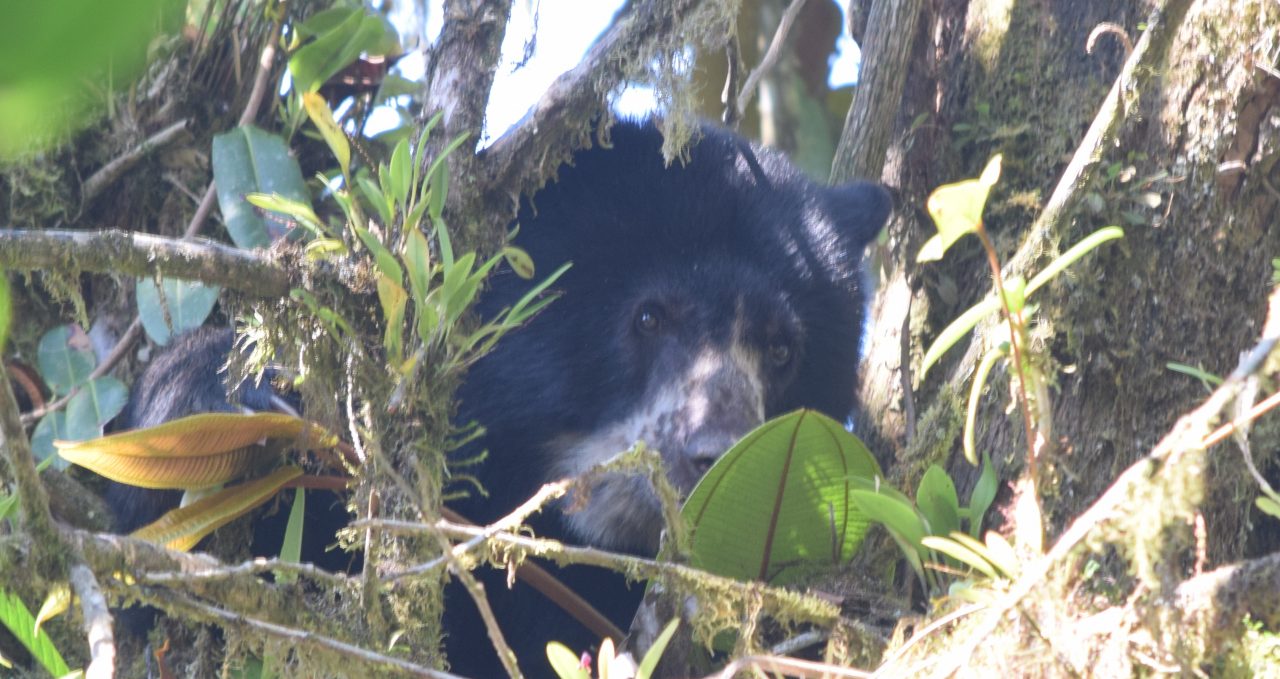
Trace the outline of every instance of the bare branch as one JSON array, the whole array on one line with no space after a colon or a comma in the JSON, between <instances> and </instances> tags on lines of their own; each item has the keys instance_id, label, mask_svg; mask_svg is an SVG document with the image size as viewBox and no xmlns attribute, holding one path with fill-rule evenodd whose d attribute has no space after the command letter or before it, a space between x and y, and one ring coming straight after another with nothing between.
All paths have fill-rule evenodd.
<instances>
[{"instance_id":1,"label":"bare branch","mask_svg":"<svg viewBox=\"0 0 1280 679\"><path fill-rule=\"evenodd\" d=\"M111 615L105 598L94 574L86 565L79 563L70 568L69 578L71 586L79 598L90 650L90 663L85 672L86 679L109 679L114 676L115 657L116 653Z\"/></svg>"},{"instance_id":2,"label":"bare branch","mask_svg":"<svg viewBox=\"0 0 1280 679\"><path fill-rule=\"evenodd\" d=\"M772 69L781 55L781 48L796 17L805 4L806 0L792 0L780 20L766 53L757 66L748 76L737 99L736 119L741 119L745 114L746 107L753 97L755 90L763 76Z\"/></svg>"},{"instance_id":3,"label":"bare branch","mask_svg":"<svg viewBox=\"0 0 1280 679\"><path fill-rule=\"evenodd\" d=\"M106 188L119 179L140 161L153 152L179 139L184 135L188 121L184 119L173 124L148 138L136 147L115 158L99 169L84 182L82 189L82 202L87 203L92 201Z\"/></svg>"},{"instance_id":4,"label":"bare branch","mask_svg":"<svg viewBox=\"0 0 1280 679\"><path fill-rule=\"evenodd\" d=\"M832 183L840 183L855 178L880 179L896 117L905 87L908 60L916 37L918 21L924 6L923 0L874 0L868 20L859 78L836 153L831 174Z\"/></svg>"}]
</instances>

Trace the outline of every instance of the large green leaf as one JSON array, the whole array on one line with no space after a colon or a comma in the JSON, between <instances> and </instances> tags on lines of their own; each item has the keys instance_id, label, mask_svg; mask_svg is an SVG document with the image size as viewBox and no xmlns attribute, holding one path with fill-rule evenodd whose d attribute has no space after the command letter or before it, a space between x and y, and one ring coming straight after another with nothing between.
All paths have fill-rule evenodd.
<instances>
[{"instance_id":1,"label":"large green leaf","mask_svg":"<svg viewBox=\"0 0 1280 679\"><path fill-rule=\"evenodd\" d=\"M815 411L801 410L768 421L742 439L710 469L686 501L682 515L693 527L692 560L695 566L726 576L784 584L803 574L806 565L839 563L851 557L869 526L868 518L851 502L850 493L857 487L854 478L871 479L881 474L878 465L862 443L839 423Z\"/></svg>"},{"instance_id":2,"label":"large green leaf","mask_svg":"<svg viewBox=\"0 0 1280 679\"><path fill-rule=\"evenodd\" d=\"M37 350L37 362L41 375L52 391L58 395L65 395L74 387L86 381L96 365L96 361L88 336L78 325L63 325L50 330L42 337Z\"/></svg>"},{"instance_id":3,"label":"large green leaf","mask_svg":"<svg viewBox=\"0 0 1280 679\"><path fill-rule=\"evenodd\" d=\"M136 302L143 327L149 337L158 345L167 345L173 337L201 326L208 317L220 293L220 287L206 285L196 282L170 278L164 278L159 286L151 278L138 278L135 289Z\"/></svg>"},{"instance_id":4,"label":"large green leaf","mask_svg":"<svg viewBox=\"0 0 1280 679\"><path fill-rule=\"evenodd\" d=\"M286 224L280 219L265 219L244 198L249 193L276 194L299 203L311 205L299 166L282 138L247 124L213 137L212 163L220 208L232 239L237 246L244 248L265 247L288 232Z\"/></svg>"},{"instance_id":5,"label":"large green leaf","mask_svg":"<svg viewBox=\"0 0 1280 679\"><path fill-rule=\"evenodd\" d=\"M11 298L9 282L6 275L2 269L0 269L0 352L2 352L6 343L11 321Z\"/></svg>"}]
</instances>

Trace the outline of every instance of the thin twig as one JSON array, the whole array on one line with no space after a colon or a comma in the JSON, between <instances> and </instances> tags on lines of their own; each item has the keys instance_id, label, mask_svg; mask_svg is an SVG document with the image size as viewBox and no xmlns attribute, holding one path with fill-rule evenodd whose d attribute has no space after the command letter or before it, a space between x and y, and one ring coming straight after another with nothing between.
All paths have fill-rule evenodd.
<instances>
[{"instance_id":1,"label":"thin twig","mask_svg":"<svg viewBox=\"0 0 1280 679\"><path fill-rule=\"evenodd\" d=\"M312 564L282 561L278 558L256 558L236 565L194 570L147 572L136 575L136 580L142 584L194 583L204 581L218 581L265 573L293 573L338 588L350 586L352 581L349 577L327 571Z\"/></svg>"},{"instance_id":2,"label":"thin twig","mask_svg":"<svg viewBox=\"0 0 1280 679\"><path fill-rule=\"evenodd\" d=\"M406 676L423 677L431 679L460 679L455 675L368 650L355 645L312 632L252 618L201 602L185 595L169 592L163 592L147 599L151 603L156 603L172 612L194 612L194 617L213 619L223 626L247 628L255 633L294 644L338 653L366 664L402 673Z\"/></svg>"},{"instance_id":3,"label":"thin twig","mask_svg":"<svg viewBox=\"0 0 1280 679\"><path fill-rule=\"evenodd\" d=\"M766 53L756 68L749 74L738 95L737 104L737 116L740 120L745 114L746 107L753 97L755 90L763 76L773 68L781 55L781 48L796 17L805 4L806 0L793 0L782 16Z\"/></svg>"},{"instance_id":4,"label":"thin twig","mask_svg":"<svg viewBox=\"0 0 1280 679\"><path fill-rule=\"evenodd\" d=\"M774 655L753 655L736 659L716 674L708 675L708 679L730 679L747 670L763 671L782 675L817 679L827 677L837 677L847 679L865 679L874 675L864 671L818 662Z\"/></svg>"},{"instance_id":5,"label":"thin twig","mask_svg":"<svg viewBox=\"0 0 1280 679\"><path fill-rule=\"evenodd\" d=\"M128 151L113 159L91 175L82 185L82 201L86 204L90 203L105 189L113 184L148 155L180 138L186 129L189 120L183 119L158 132Z\"/></svg>"}]
</instances>

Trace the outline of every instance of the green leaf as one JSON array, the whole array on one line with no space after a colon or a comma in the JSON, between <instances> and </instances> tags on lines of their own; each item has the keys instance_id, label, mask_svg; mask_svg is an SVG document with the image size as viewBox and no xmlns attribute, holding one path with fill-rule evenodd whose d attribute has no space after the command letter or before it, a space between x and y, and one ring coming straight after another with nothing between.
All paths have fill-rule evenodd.
<instances>
[{"instance_id":1,"label":"green leaf","mask_svg":"<svg viewBox=\"0 0 1280 679\"><path fill-rule=\"evenodd\" d=\"M929 467L921 479L917 493L916 504L920 511L928 521L931 534L944 536L959 530L959 501L953 481L943 468L935 464Z\"/></svg>"},{"instance_id":2,"label":"green leaf","mask_svg":"<svg viewBox=\"0 0 1280 679\"><path fill-rule=\"evenodd\" d=\"M926 206L938 229L938 234L926 241L916 260L922 262L940 259L948 248L963 236L970 233L976 233L982 222L982 213L990 190L998 180L1001 167L1001 155L997 154L991 158L980 177L942 186L935 190L927 200Z\"/></svg>"},{"instance_id":3,"label":"green leaf","mask_svg":"<svg viewBox=\"0 0 1280 679\"><path fill-rule=\"evenodd\" d=\"M279 554L281 561L289 563L301 563L301 549L303 536L306 501L305 489L300 487L295 489L294 497L287 522L282 544ZM296 573L286 572L277 574L277 580L285 583L297 581Z\"/></svg>"},{"instance_id":4,"label":"green leaf","mask_svg":"<svg viewBox=\"0 0 1280 679\"><path fill-rule=\"evenodd\" d=\"M975 440L976 436L976 422L977 412L983 390L990 373L996 362L1006 354L1002 348L995 348L986 353L975 371L967 404L965 426L963 437L963 450L967 461L975 467L978 463Z\"/></svg>"},{"instance_id":5,"label":"green leaf","mask_svg":"<svg viewBox=\"0 0 1280 679\"><path fill-rule=\"evenodd\" d=\"M515 303L505 316L505 320L512 324L519 324L534 314L553 298L544 299L541 304L531 306L540 294L556 282L571 267L571 263L564 263L543 281L530 290Z\"/></svg>"},{"instance_id":6,"label":"green leaf","mask_svg":"<svg viewBox=\"0 0 1280 679\"><path fill-rule=\"evenodd\" d=\"M251 193L244 197L250 204L267 211L284 214L296 220L298 224L304 227L315 237L320 237L328 234L328 229L308 203L293 200L277 194Z\"/></svg>"},{"instance_id":7,"label":"green leaf","mask_svg":"<svg viewBox=\"0 0 1280 679\"><path fill-rule=\"evenodd\" d=\"M967 310L959 317L946 326L926 352L922 362L919 379L923 380L929 369L954 345L986 317L1000 310L1002 305L999 299L993 296L985 299Z\"/></svg>"},{"instance_id":8,"label":"green leaf","mask_svg":"<svg viewBox=\"0 0 1280 679\"><path fill-rule=\"evenodd\" d=\"M693 528L690 562L697 567L719 574L745 580L756 579L777 585L792 582L804 572L803 564L838 564L850 559L868 528L868 517L849 501L855 486L850 477L873 478L881 474L878 465L862 443L839 423L816 411L800 410L768 421L747 435L714 464L691 493L681 513Z\"/></svg>"},{"instance_id":9,"label":"green leaf","mask_svg":"<svg viewBox=\"0 0 1280 679\"><path fill-rule=\"evenodd\" d=\"M508 246L503 248L502 253L511 269L522 279L529 280L533 278L535 274L535 266L532 259L525 250L516 246Z\"/></svg>"},{"instance_id":10,"label":"green leaf","mask_svg":"<svg viewBox=\"0 0 1280 679\"><path fill-rule=\"evenodd\" d=\"M1108 226L1096 231L1072 247L1050 263L1046 268L1035 275L1027 284L1025 295L1028 299L1038 290L1072 264L1105 242L1124 237L1123 229L1117 226Z\"/></svg>"},{"instance_id":11,"label":"green leaf","mask_svg":"<svg viewBox=\"0 0 1280 679\"><path fill-rule=\"evenodd\" d=\"M85 440L101 436L105 425L122 411L128 400L128 390L122 382L114 377L105 376L94 379L83 385L67 404L66 436L67 440Z\"/></svg>"},{"instance_id":12,"label":"green leaf","mask_svg":"<svg viewBox=\"0 0 1280 679\"><path fill-rule=\"evenodd\" d=\"M1256 507L1261 511L1275 518L1280 519L1280 503L1268 496L1259 496L1255 501Z\"/></svg>"},{"instance_id":13,"label":"green leaf","mask_svg":"<svg viewBox=\"0 0 1280 679\"><path fill-rule=\"evenodd\" d=\"M1196 378L1212 386L1219 386L1223 383L1223 379L1196 366L1173 362L1166 362L1166 368L1172 371L1188 375Z\"/></svg>"},{"instance_id":14,"label":"green leaf","mask_svg":"<svg viewBox=\"0 0 1280 679\"><path fill-rule=\"evenodd\" d=\"M384 226L391 224L394 217L389 199L378 186L363 169L357 174L356 182L366 199L376 211L379 219Z\"/></svg>"},{"instance_id":15,"label":"green leaf","mask_svg":"<svg viewBox=\"0 0 1280 679\"><path fill-rule=\"evenodd\" d=\"M850 499L871 520L881 523L891 534L918 575L924 577L922 557L924 549L922 541L927 534L924 522L909 501L897 495L879 490L867 490L857 489L850 494Z\"/></svg>"},{"instance_id":16,"label":"green leaf","mask_svg":"<svg viewBox=\"0 0 1280 679\"><path fill-rule=\"evenodd\" d=\"M60 469L67 468L67 462L56 455L55 440L64 440L68 438L66 413L62 411L56 411L48 414L39 421L32 433L30 441L32 452L36 459L41 461L53 459L53 465Z\"/></svg>"},{"instance_id":17,"label":"green leaf","mask_svg":"<svg viewBox=\"0 0 1280 679\"><path fill-rule=\"evenodd\" d=\"M998 577L996 569L983 557L968 546L950 538L938 536L926 536L922 541L923 546L938 551L951 557L957 561L981 572L990 578L994 579Z\"/></svg>"},{"instance_id":18,"label":"green leaf","mask_svg":"<svg viewBox=\"0 0 1280 679\"><path fill-rule=\"evenodd\" d=\"M17 595L0 588L0 620L18 642L28 650L42 668L54 677L63 677L71 671L46 632L42 630L35 634L35 618Z\"/></svg>"},{"instance_id":19,"label":"green leaf","mask_svg":"<svg viewBox=\"0 0 1280 679\"><path fill-rule=\"evenodd\" d=\"M420 231L414 229L407 232L405 247L404 262L409 274L410 291L416 303L421 304L426 300L430 286L431 270L429 244Z\"/></svg>"},{"instance_id":20,"label":"green leaf","mask_svg":"<svg viewBox=\"0 0 1280 679\"><path fill-rule=\"evenodd\" d=\"M989 455L984 452L983 456L982 467L979 478L970 494L968 508L970 534L976 537L981 534L981 528L987 511L993 502L998 491L998 479Z\"/></svg>"},{"instance_id":21,"label":"green leaf","mask_svg":"<svg viewBox=\"0 0 1280 679\"><path fill-rule=\"evenodd\" d=\"M295 88L301 93L312 93L319 89L327 80L357 59L363 53L385 55L398 50L394 30L380 17L361 11L355 11L343 16L336 13L325 16L323 21L308 25L308 30L314 30L316 38L295 51L289 61L289 71L293 78Z\"/></svg>"},{"instance_id":22,"label":"green leaf","mask_svg":"<svg viewBox=\"0 0 1280 679\"><path fill-rule=\"evenodd\" d=\"M371 232L356 225L351 226L360 240L373 255L379 272L398 285L403 283L403 270L391 251L375 236Z\"/></svg>"},{"instance_id":23,"label":"green leaf","mask_svg":"<svg viewBox=\"0 0 1280 679\"><path fill-rule=\"evenodd\" d=\"M345 132L337 123L332 112L324 98L314 91L302 94L303 105L309 118L319 131L336 158L344 176L349 176L350 162L350 143Z\"/></svg>"},{"instance_id":24,"label":"green leaf","mask_svg":"<svg viewBox=\"0 0 1280 679\"><path fill-rule=\"evenodd\" d=\"M560 679L591 679L590 674L581 664L579 657L562 643L553 641L548 643L546 647L547 658L552 668Z\"/></svg>"},{"instance_id":25,"label":"green leaf","mask_svg":"<svg viewBox=\"0 0 1280 679\"><path fill-rule=\"evenodd\" d=\"M135 294L139 314L145 331L155 343L163 346L168 344L172 338L201 326L208 317L220 293L220 287L172 278L164 278L159 287L151 278L139 278L136 283Z\"/></svg>"},{"instance_id":26,"label":"green leaf","mask_svg":"<svg viewBox=\"0 0 1280 679\"><path fill-rule=\"evenodd\" d=\"M650 679L662 655L678 627L679 617L672 619L664 628L645 655L638 667L635 675L635 679Z\"/></svg>"},{"instance_id":27,"label":"green leaf","mask_svg":"<svg viewBox=\"0 0 1280 679\"><path fill-rule=\"evenodd\" d=\"M392 153L389 166L387 168L388 183L394 200L402 212L406 211L407 198L409 193L412 173L409 144L407 139L402 139L395 147Z\"/></svg>"},{"instance_id":28,"label":"green leaf","mask_svg":"<svg viewBox=\"0 0 1280 679\"><path fill-rule=\"evenodd\" d=\"M309 204L310 200L299 166L283 138L249 125L236 128L213 138L212 164L220 209L232 240L239 247L247 249L265 247L287 234L287 226L274 219L265 219L246 201L245 196L252 193L275 194L298 203Z\"/></svg>"},{"instance_id":29,"label":"green leaf","mask_svg":"<svg viewBox=\"0 0 1280 679\"><path fill-rule=\"evenodd\" d=\"M77 325L63 325L50 330L42 337L37 350L37 365L45 382L55 394L60 396L69 393L72 388L87 381L96 364L96 359L93 353L88 335Z\"/></svg>"},{"instance_id":30,"label":"green leaf","mask_svg":"<svg viewBox=\"0 0 1280 679\"><path fill-rule=\"evenodd\" d=\"M384 346L387 350L391 363L398 364L403 358L403 349L402 334L405 314L408 298L407 292L399 285L383 274L377 281L377 290L385 324L384 333Z\"/></svg>"}]
</instances>

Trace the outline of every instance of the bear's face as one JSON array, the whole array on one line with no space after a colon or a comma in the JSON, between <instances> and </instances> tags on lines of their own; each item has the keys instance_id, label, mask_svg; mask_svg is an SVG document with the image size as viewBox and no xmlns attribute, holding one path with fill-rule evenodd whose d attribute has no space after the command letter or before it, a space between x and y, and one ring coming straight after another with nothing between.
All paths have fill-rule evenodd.
<instances>
[{"instance_id":1,"label":"bear's face","mask_svg":"<svg viewBox=\"0 0 1280 679\"><path fill-rule=\"evenodd\" d=\"M462 421L478 420L487 433L476 445L490 451L480 477L491 498L463 507L475 520L494 521L531 496L542 483L578 474L642 441L661 453L671 484L686 494L711 464L739 438L769 417L807 406L843 421L853 409L864 300L859 263L863 248L885 222L891 201L881 186L856 183L830 189L813 183L778 154L752 147L735 135L706 126L685 163L663 164L660 135L653 126L622 122L612 129L612 147L584 150L520 211L517 244L527 250L542 273L570 262L573 266L553 287L560 298L473 366L460 391ZM602 477L584 497L568 498L534 526L540 532L586 544L653 554L662 525L657 500L646 478L616 475ZM481 303L483 315L491 316L523 295L531 285L508 272L495 275Z\"/></svg>"},{"instance_id":2,"label":"bear's face","mask_svg":"<svg viewBox=\"0 0 1280 679\"><path fill-rule=\"evenodd\" d=\"M600 425L559 435L545 445L549 466L548 480L576 476L641 441L661 455L669 481L685 496L710 466L740 438L779 410L804 358L804 326L786 297L757 267L733 257L700 257L696 263L676 258L628 280L593 325L579 327L589 335L611 336L613 347L608 358L583 365L578 383L595 380L595 390L620 389L627 395L613 398L614 408L599 415ZM567 497L567 526L583 543L650 554L656 551L662 522L659 502L647 479L615 473L603 476L584 497Z\"/></svg>"}]
</instances>

